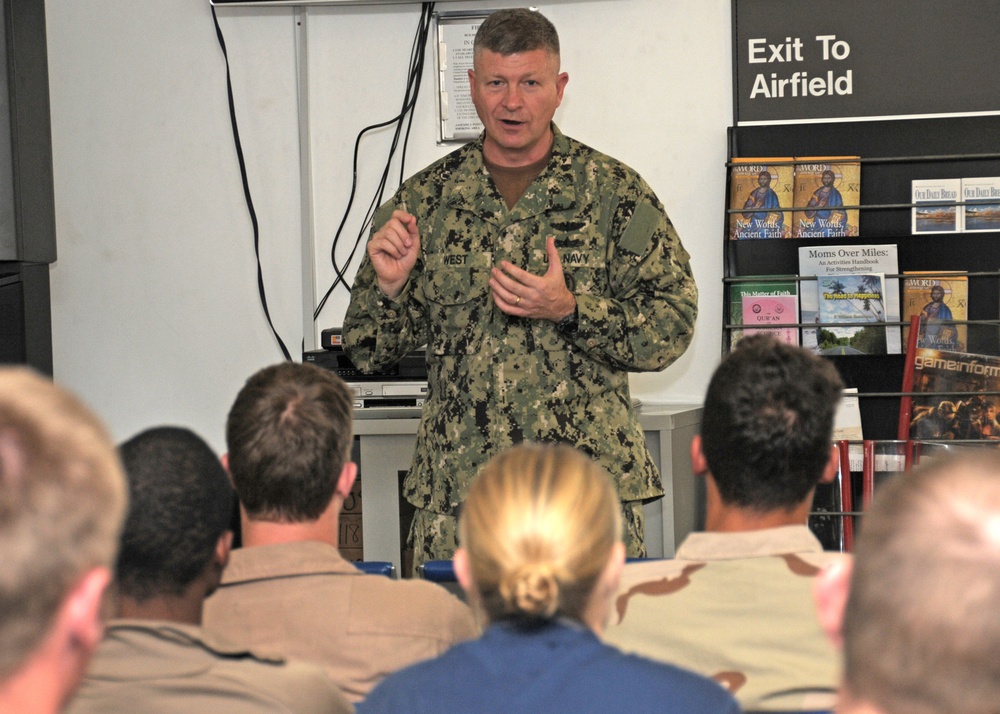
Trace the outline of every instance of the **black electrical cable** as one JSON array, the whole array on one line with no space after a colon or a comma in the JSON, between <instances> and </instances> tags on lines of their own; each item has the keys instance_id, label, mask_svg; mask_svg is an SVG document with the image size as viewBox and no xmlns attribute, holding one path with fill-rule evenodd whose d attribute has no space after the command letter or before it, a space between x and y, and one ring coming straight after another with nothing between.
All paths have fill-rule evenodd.
<instances>
[{"instance_id":1,"label":"black electrical cable","mask_svg":"<svg viewBox=\"0 0 1000 714\"><path fill-rule=\"evenodd\" d=\"M268 308L260 258L259 243L259 225L251 194L243 151L238 128L227 48L214 6L210 6L217 36L226 63L226 80L229 108L233 134L243 186L245 200L252 224L254 249L257 267L257 276L258 290L262 307L269 327L281 350L286 360L291 361L291 355L274 326Z\"/></svg>"},{"instance_id":2,"label":"black electrical cable","mask_svg":"<svg viewBox=\"0 0 1000 714\"><path fill-rule=\"evenodd\" d=\"M397 150L401 134L404 138L400 164L400 183L404 177L403 169L413 117L413 112L417 99L426 56L426 49L435 3L426 1L422 6L421 16L412 47L401 112L391 119L363 128L356 137L352 163L352 183L347 205L342 219L335 233L331 248L331 262L336 276L313 312L314 321L318 318L331 294L342 283L349 292L350 286L346 278L346 271L354 259L372 220L375 210L382 204L392 160ZM375 194L367 210L356 240L343 267L337 263L336 252L357 192L358 166L361 140L368 132L394 124L396 125L386 162ZM404 120L406 120L406 130L403 134Z\"/></svg>"}]
</instances>

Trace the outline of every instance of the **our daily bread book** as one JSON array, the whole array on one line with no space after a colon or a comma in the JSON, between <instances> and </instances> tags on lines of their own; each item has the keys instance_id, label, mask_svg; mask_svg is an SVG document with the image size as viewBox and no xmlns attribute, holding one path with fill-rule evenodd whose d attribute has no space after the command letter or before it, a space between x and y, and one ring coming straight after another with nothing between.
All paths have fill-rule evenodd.
<instances>
[{"instance_id":1,"label":"our daily bread book","mask_svg":"<svg viewBox=\"0 0 1000 714\"><path fill-rule=\"evenodd\" d=\"M1000 177L977 177L961 179L962 193L962 198L964 202L963 215L963 230L969 232L996 231L1000 230Z\"/></svg>"},{"instance_id":2,"label":"our daily bread book","mask_svg":"<svg viewBox=\"0 0 1000 714\"><path fill-rule=\"evenodd\" d=\"M861 180L859 156L818 156L814 157L796 157L793 198L794 207L792 236L796 238L825 238L859 236L859 210L845 206L859 206Z\"/></svg>"},{"instance_id":3,"label":"our daily bread book","mask_svg":"<svg viewBox=\"0 0 1000 714\"><path fill-rule=\"evenodd\" d=\"M911 181L911 200L913 204L911 222L911 232L915 235L919 234L955 232L963 230L962 225L963 212L958 204L962 195L962 179L916 179Z\"/></svg>"},{"instance_id":4,"label":"our daily bread book","mask_svg":"<svg viewBox=\"0 0 1000 714\"><path fill-rule=\"evenodd\" d=\"M767 157L763 158L734 158L730 171L730 195L729 206L734 212L729 213L729 237L736 240L759 239L778 239L791 237L792 220L790 210L793 199L794 166L792 157Z\"/></svg>"}]
</instances>

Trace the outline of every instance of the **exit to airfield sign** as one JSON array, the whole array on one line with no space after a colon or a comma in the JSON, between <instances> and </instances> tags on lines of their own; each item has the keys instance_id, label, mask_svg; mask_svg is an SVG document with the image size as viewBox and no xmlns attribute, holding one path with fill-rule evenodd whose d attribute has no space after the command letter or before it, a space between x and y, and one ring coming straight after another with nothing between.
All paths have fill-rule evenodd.
<instances>
[{"instance_id":1,"label":"exit to airfield sign","mask_svg":"<svg viewBox=\"0 0 1000 714\"><path fill-rule=\"evenodd\" d=\"M1000 113L1000 84L995 77L1000 58L997 30L1000 25L1000 3L995 0L802 0L733 0L734 76L734 121L738 124L947 114Z\"/></svg>"}]
</instances>

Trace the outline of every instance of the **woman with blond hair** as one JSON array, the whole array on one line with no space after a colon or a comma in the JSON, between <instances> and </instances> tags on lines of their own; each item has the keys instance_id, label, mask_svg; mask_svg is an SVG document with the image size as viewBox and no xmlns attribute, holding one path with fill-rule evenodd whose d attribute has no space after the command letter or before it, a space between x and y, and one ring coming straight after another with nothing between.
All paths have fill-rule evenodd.
<instances>
[{"instance_id":1,"label":"woman with blond hair","mask_svg":"<svg viewBox=\"0 0 1000 714\"><path fill-rule=\"evenodd\" d=\"M488 462L471 486L459 520L459 548L453 559L457 578L477 612L488 622L481 638L457 645L441 656L412 666L386 678L358 708L359 712L395 713L452 712L483 714L494 712L646 712L698 714L733 714L739 711L736 701L715 682L681 669L623 653L597 639L609 614L624 560L620 506L609 476L584 454L564 445L517 445Z\"/></svg>"}]
</instances>

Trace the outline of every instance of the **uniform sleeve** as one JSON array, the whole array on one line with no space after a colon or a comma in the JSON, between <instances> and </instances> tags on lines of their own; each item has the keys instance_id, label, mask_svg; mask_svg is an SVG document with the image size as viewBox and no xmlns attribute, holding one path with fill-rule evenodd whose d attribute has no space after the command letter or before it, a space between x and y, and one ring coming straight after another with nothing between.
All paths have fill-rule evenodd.
<instances>
[{"instance_id":1,"label":"uniform sleeve","mask_svg":"<svg viewBox=\"0 0 1000 714\"><path fill-rule=\"evenodd\" d=\"M615 197L606 229L609 237L607 259L611 292L609 296L584 294L576 295L579 319L577 331L571 340L594 360L624 371L662 371L680 356L690 344L697 313L697 289L690 265L689 257L661 203L640 178L635 184Z\"/></svg>"},{"instance_id":2,"label":"uniform sleeve","mask_svg":"<svg viewBox=\"0 0 1000 714\"><path fill-rule=\"evenodd\" d=\"M352 287L350 301L344 321L342 338L345 351L356 367L366 372L377 372L390 367L404 356L427 342L425 331L426 312L414 286L418 284L424 261L419 259L400 295L395 300L385 296L378 287L376 274L366 252ZM399 195L379 208L373 218L372 233L386 222L397 205L404 205Z\"/></svg>"}]
</instances>

